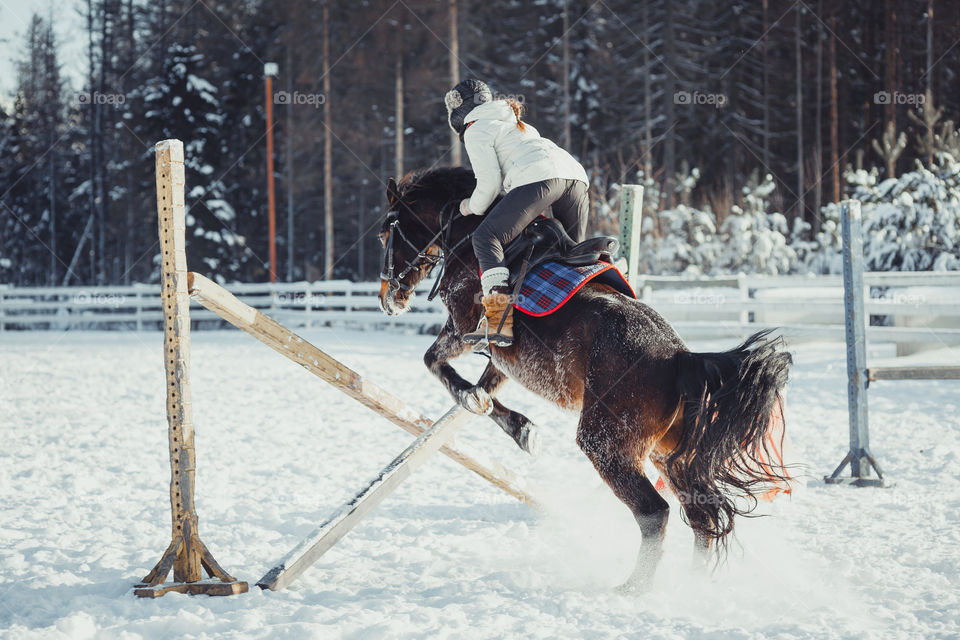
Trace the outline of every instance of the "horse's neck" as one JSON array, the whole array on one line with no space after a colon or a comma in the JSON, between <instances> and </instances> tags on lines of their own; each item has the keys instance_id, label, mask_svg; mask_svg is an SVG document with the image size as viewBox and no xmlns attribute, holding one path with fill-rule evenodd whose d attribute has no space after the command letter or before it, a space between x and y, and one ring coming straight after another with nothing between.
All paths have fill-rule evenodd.
<instances>
[{"instance_id":1,"label":"horse's neck","mask_svg":"<svg viewBox=\"0 0 960 640\"><path fill-rule=\"evenodd\" d=\"M479 265L470 242L466 240L462 245L445 258L446 264L440 286L444 299L454 296L464 296L472 299L480 288Z\"/></svg>"},{"instance_id":2,"label":"horse's neck","mask_svg":"<svg viewBox=\"0 0 960 640\"><path fill-rule=\"evenodd\" d=\"M452 280L460 281L467 280L474 280L479 284L479 264L473 250L472 244L466 242L447 258L448 262L446 270Z\"/></svg>"}]
</instances>

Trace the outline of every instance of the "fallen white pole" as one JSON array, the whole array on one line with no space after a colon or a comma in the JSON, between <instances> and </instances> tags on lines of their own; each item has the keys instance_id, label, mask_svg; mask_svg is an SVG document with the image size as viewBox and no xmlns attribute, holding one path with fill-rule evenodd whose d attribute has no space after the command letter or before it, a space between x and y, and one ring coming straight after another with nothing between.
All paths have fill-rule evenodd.
<instances>
[{"instance_id":1,"label":"fallen white pole","mask_svg":"<svg viewBox=\"0 0 960 640\"><path fill-rule=\"evenodd\" d=\"M471 415L465 409L455 406L425 431L360 492L286 555L280 562L256 583L263 589L279 590L286 587L312 565L390 494L426 460L443 446Z\"/></svg>"}]
</instances>

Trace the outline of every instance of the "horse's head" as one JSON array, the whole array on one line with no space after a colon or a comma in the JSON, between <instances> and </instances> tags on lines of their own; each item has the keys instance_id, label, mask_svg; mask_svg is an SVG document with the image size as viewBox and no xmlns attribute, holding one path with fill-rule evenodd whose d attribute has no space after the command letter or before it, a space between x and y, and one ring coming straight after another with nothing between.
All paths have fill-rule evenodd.
<instances>
[{"instance_id":1,"label":"horse's head","mask_svg":"<svg viewBox=\"0 0 960 640\"><path fill-rule=\"evenodd\" d=\"M442 257L441 217L444 209L450 205L443 193L432 193L417 183L418 174L411 174L402 179L398 185L392 177L387 185L387 202L389 210L380 230L380 242L384 247L383 266L380 272L380 308L390 316L398 315L409 309L411 299L418 284L427 277Z\"/></svg>"}]
</instances>

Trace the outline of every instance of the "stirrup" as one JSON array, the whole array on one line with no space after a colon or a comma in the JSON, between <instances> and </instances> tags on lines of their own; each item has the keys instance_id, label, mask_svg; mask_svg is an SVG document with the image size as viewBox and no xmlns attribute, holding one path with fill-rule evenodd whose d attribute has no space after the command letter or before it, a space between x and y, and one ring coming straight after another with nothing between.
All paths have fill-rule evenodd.
<instances>
[{"instance_id":1,"label":"stirrup","mask_svg":"<svg viewBox=\"0 0 960 640\"><path fill-rule=\"evenodd\" d=\"M490 341L489 328L489 323L485 315L482 315L472 335L468 333L463 339L464 343L472 346L473 353L482 353L489 354ZM481 331L482 326L482 335L478 335Z\"/></svg>"},{"instance_id":2,"label":"stirrup","mask_svg":"<svg viewBox=\"0 0 960 640\"><path fill-rule=\"evenodd\" d=\"M478 341L472 344L471 351L476 354L484 355L490 358L491 352L490 343L488 338L483 338Z\"/></svg>"},{"instance_id":3,"label":"stirrup","mask_svg":"<svg viewBox=\"0 0 960 640\"><path fill-rule=\"evenodd\" d=\"M463 339L465 344L471 345L473 352L490 356L490 345L500 347L510 347L513 343L513 339L509 339L502 336L498 333L491 334L488 320L486 316L482 316L475 330L474 335L467 334ZM482 335L478 335L482 329Z\"/></svg>"}]
</instances>

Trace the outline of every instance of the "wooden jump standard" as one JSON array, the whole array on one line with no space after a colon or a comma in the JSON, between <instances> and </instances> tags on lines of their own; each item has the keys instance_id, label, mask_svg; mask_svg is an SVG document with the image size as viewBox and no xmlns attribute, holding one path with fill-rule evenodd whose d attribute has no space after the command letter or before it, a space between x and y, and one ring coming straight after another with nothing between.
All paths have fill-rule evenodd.
<instances>
[{"instance_id":1,"label":"wooden jump standard","mask_svg":"<svg viewBox=\"0 0 960 640\"><path fill-rule=\"evenodd\" d=\"M189 352L190 330L188 280L186 268L185 242L184 159L182 141L168 140L156 144L156 174L159 223L159 240L162 260L161 293L164 316L164 361L166 376L167 413L171 472L172 541L155 567L135 588L135 595L142 597L159 597L171 591L194 594L227 595L247 592L247 582L237 581L220 567L198 536L198 519L194 502L195 453L191 395L189 383ZM175 582L163 585L172 567ZM211 580L202 580L201 568L206 570Z\"/></svg>"},{"instance_id":2,"label":"wooden jump standard","mask_svg":"<svg viewBox=\"0 0 960 640\"><path fill-rule=\"evenodd\" d=\"M366 487L292 551L257 583L263 589L281 589L289 584L338 541L431 455L438 450L524 503L537 508L539 503L524 490L514 473L492 460L485 465L450 444L455 432L472 414L456 406L434 423L400 400L268 317L244 303L223 288L200 274L186 273L183 150L181 141L169 140L157 144L157 174L161 245L164 261L163 281L168 377L168 409L172 474L171 495L174 518L174 539L160 563L136 588L137 595L155 597L171 591L225 595L247 591L247 583L237 582L218 566L195 533L197 517L193 500L193 475L195 468L192 422L189 400L189 295L194 296L202 305L414 435L418 438ZM186 557L193 572L178 571L177 557ZM161 585L173 565L176 583ZM206 568L212 580L201 580L200 566ZM189 440L182 438L189 430Z\"/></svg>"}]
</instances>

